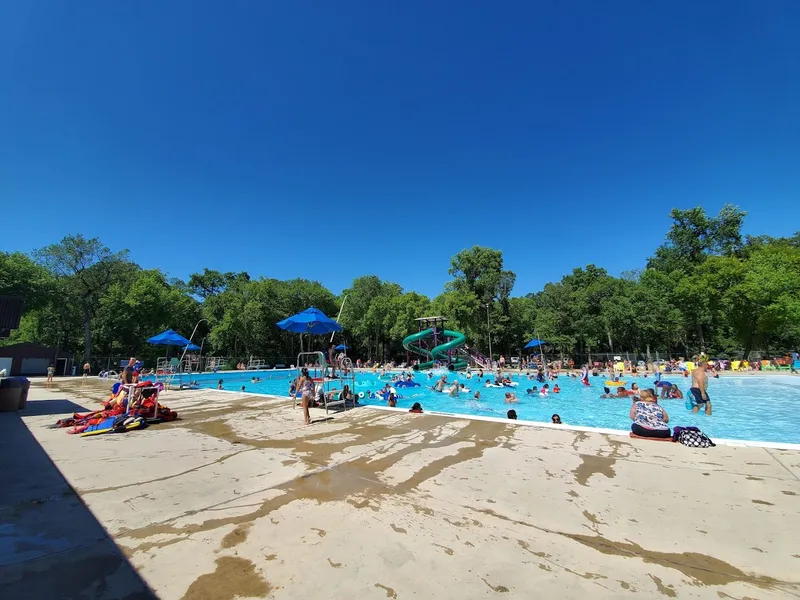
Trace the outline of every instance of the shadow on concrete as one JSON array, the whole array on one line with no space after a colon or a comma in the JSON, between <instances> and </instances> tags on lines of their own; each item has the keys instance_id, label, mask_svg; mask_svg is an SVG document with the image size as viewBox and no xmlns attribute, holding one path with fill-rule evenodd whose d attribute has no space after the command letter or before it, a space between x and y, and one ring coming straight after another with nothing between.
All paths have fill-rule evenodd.
<instances>
[{"instance_id":1,"label":"shadow on concrete","mask_svg":"<svg viewBox=\"0 0 800 600\"><path fill-rule=\"evenodd\" d=\"M56 415L63 416L70 415L75 412L83 413L92 411L93 410L65 399L50 399L48 400L29 400L26 404L25 409L22 411L24 416L33 416Z\"/></svg>"},{"instance_id":2,"label":"shadow on concrete","mask_svg":"<svg viewBox=\"0 0 800 600\"><path fill-rule=\"evenodd\" d=\"M0 418L0 471L3 481L0 491L0 588L3 598L34 598L38 600L91 598L98 600L157 600L155 593L149 588L70 485L16 413L1 413ZM68 401L53 400L33 403L44 404Z\"/></svg>"}]
</instances>

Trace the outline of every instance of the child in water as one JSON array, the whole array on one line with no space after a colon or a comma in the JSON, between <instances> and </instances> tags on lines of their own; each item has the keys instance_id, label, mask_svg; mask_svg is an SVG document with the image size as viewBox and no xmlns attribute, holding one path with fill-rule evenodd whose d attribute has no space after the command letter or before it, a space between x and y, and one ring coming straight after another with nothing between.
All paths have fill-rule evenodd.
<instances>
[{"instance_id":1,"label":"child in water","mask_svg":"<svg viewBox=\"0 0 800 600\"><path fill-rule=\"evenodd\" d=\"M558 385L559 384L555 384L552 391L554 392L552 393L560 393L561 390L560 389Z\"/></svg>"}]
</instances>

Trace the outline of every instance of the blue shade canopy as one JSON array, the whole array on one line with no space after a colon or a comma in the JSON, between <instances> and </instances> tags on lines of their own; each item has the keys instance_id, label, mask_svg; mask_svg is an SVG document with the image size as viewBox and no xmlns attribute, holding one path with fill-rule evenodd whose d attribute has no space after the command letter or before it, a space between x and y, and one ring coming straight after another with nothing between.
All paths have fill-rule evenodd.
<instances>
[{"instance_id":1,"label":"blue shade canopy","mask_svg":"<svg viewBox=\"0 0 800 600\"><path fill-rule=\"evenodd\" d=\"M335 321L326 316L323 312L316 308L311 307L299 313L277 323L279 328L295 333L324 334L341 331L343 327Z\"/></svg>"},{"instance_id":2,"label":"blue shade canopy","mask_svg":"<svg viewBox=\"0 0 800 600\"><path fill-rule=\"evenodd\" d=\"M524 347L527 348L531 348L540 346L546 344L546 342L542 340L537 339L533 339Z\"/></svg>"},{"instance_id":3,"label":"blue shade canopy","mask_svg":"<svg viewBox=\"0 0 800 600\"><path fill-rule=\"evenodd\" d=\"M200 350L200 347L192 343L193 344L188 344L185 349L191 351L196 351Z\"/></svg>"},{"instance_id":4,"label":"blue shade canopy","mask_svg":"<svg viewBox=\"0 0 800 600\"><path fill-rule=\"evenodd\" d=\"M335 350L339 351L343 351L349 349L349 346L348 346L344 344L340 344L335 347Z\"/></svg>"},{"instance_id":5,"label":"blue shade canopy","mask_svg":"<svg viewBox=\"0 0 800 600\"><path fill-rule=\"evenodd\" d=\"M156 345L164 345L185 347L191 343L189 340L172 330L169 329L161 333L148 339L147 342Z\"/></svg>"}]
</instances>

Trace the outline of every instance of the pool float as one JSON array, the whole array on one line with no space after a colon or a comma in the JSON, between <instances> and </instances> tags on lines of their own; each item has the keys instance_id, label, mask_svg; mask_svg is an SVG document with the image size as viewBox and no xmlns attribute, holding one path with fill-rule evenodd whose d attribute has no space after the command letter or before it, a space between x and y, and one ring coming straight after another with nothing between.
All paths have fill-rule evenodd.
<instances>
[{"instance_id":1,"label":"pool float","mask_svg":"<svg viewBox=\"0 0 800 600\"><path fill-rule=\"evenodd\" d=\"M501 388L518 387L519 383L517 382L511 382L511 383L499 385L497 384L490 384L484 387Z\"/></svg>"},{"instance_id":2,"label":"pool float","mask_svg":"<svg viewBox=\"0 0 800 600\"><path fill-rule=\"evenodd\" d=\"M394 393L395 392L377 392L379 393L374 394L384 400L388 400L390 393ZM395 397L397 399L402 399L403 397L402 395L398 394L395 393Z\"/></svg>"},{"instance_id":3,"label":"pool float","mask_svg":"<svg viewBox=\"0 0 800 600\"><path fill-rule=\"evenodd\" d=\"M622 386L626 384L626 381L613 381L607 380L606 382L605 380L605 385L609 387L615 387Z\"/></svg>"},{"instance_id":4,"label":"pool float","mask_svg":"<svg viewBox=\"0 0 800 600\"><path fill-rule=\"evenodd\" d=\"M365 395L365 393L363 392L359 392L358 394L358 398L360 399L364 399Z\"/></svg>"},{"instance_id":5,"label":"pool float","mask_svg":"<svg viewBox=\"0 0 800 600\"><path fill-rule=\"evenodd\" d=\"M396 383L396 387L403 387L407 388L414 387L419 387L422 385L418 383L413 381L409 382L410 381L399 381Z\"/></svg>"},{"instance_id":6,"label":"pool float","mask_svg":"<svg viewBox=\"0 0 800 600\"><path fill-rule=\"evenodd\" d=\"M694 403L690 396L687 396L686 400L685 401L685 406L687 410L691 411L694 407Z\"/></svg>"}]
</instances>

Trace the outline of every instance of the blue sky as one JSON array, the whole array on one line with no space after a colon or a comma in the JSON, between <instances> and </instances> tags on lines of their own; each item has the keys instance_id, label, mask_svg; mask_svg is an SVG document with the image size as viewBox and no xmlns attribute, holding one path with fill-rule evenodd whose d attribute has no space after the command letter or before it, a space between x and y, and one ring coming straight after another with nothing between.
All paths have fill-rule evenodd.
<instances>
[{"instance_id":1,"label":"blue sky","mask_svg":"<svg viewBox=\"0 0 800 600\"><path fill-rule=\"evenodd\" d=\"M666 233L670 208L702 205L713 214L727 201L748 210L747 232L787 235L800 229L800 1L607 1L371 1L211 2L206 0L85 2L30 0L0 5L0 214L4 220L0 249L29 251L74 232L100 237L113 249L129 248L136 262L182 277L206 267L280 278L308 277L339 291L357 275L374 273L431 296L441 291L452 254L475 243L500 248L517 278L516 294L537 290L578 266L593 262L615 273L641 266Z\"/></svg>"}]
</instances>

